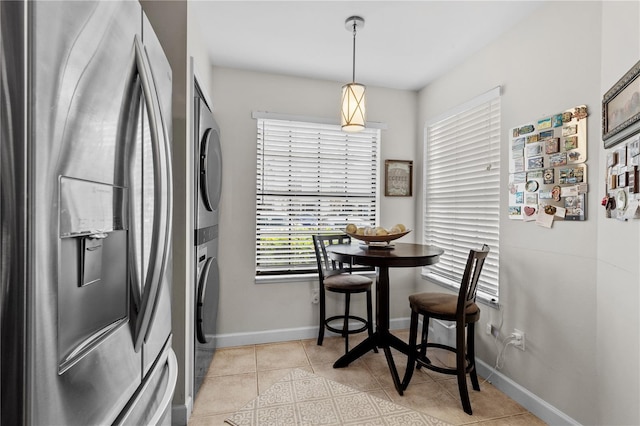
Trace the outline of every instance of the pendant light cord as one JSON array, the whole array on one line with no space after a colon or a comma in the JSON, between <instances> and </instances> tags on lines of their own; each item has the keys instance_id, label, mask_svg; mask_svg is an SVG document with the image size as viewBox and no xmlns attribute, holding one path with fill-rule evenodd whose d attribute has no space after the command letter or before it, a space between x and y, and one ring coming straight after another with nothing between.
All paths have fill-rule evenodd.
<instances>
[{"instance_id":1,"label":"pendant light cord","mask_svg":"<svg viewBox=\"0 0 640 426\"><path fill-rule=\"evenodd\" d=\"M355 66L356 60L355 62L356 46L356 29L357 27L355 19L353 22L353 65L352 69L353 71L352 78L352 82L356 83L355 82Z\"/></svg>"}]
</instances>

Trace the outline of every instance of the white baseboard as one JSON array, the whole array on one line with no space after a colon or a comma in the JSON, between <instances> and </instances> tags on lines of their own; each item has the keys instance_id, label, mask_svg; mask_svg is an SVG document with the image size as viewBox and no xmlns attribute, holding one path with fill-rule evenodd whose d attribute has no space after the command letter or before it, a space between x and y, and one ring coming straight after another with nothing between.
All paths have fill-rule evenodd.
<instances>
[{"instance_id":1,"label":"white baseboard","mask_svg":"<svg viewBox=\"0 0 640 426\"><path fill-rule=\"evenodd\" d=\"M318 330L317 327L303 327L299 328L284 329L250 332L219 334L215 335L216 348L220 348L242 346L256 344L272 343L305 339L310 339L317 335Z\"/></svg>"},{"instance_id":2,"label":"white baseboard","mask_svg":"<svg viewBox=\"0 0 640 426\"><path fill-rule=\"evenodd\" d=\"M477 373L483 377L487 377L491 376L488 381L499 390L521 405L534 415L550 425L579 425L581 424L517 383L512 380L481 360L476 358Z\"/></svg>"},{"instance_id":3,"label":"white baseboard","mask_svg":"<svg viewBox=\"0 0 640 426\"><path fill-rule=\"evenodd\" d=\"M318 334L318 326L305 327L252 332L221 334L215 335L216 347L219 348L269 343L317 338ZM410 324L409 318L400 318L402 319L390 320L390 330L401 329L408 329ZM325 336L337 335L327 330L326 330Z\"/></svg>"},{"instance_id":4,"label":"white baseboard","mask_svg":"<svg viewBox=\"0 0 640 426\"><path fill-rule=\"evenodd\" d=\"M185 426L188 424L188 420L191 414L193 401L190 396L184 405L172 405L172 409L171 426Z\"/></svg>"}]
</instances>

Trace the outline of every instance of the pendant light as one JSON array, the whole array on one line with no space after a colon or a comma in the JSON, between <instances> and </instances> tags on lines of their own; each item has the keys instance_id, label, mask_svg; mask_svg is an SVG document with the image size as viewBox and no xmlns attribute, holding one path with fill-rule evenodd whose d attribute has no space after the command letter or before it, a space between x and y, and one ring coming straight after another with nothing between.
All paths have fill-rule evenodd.
<instances>
[{"instance_id":1,"label":"pendant light","mask_svg":"<svg viewBox=\"0 0 640 426\"><path fill-rule=\"evenodd\" d=\"M341 124L343 131L350 132L357 132L365 129L365 86L355 82L355 64L356 36L357 28L362 28L364 25L364 18L357 16L352 16L346 19L345 24L346 29L353 32L353 67L352 82L343 86L342 91Z\"/></svg>"}]
</instances>

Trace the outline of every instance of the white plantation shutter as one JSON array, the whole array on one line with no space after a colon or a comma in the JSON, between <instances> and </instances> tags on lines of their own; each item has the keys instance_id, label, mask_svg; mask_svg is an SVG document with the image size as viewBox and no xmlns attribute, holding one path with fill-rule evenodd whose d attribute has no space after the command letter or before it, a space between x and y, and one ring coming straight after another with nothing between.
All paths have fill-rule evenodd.
<instances>
[{"instance_id":1,"label":"white plantation shutter","mask_svg":"<svg viewBox=\"0 0 640 426\"><path fill-rule=\"evenodd\" d=\"M436 281L459 288L470 248L479 248L484 244L490 245L490 253L484 265L478 288L478 298L497 302L498 298L500 167L500 88L498 87L425 126L424 215L424 241L442 248L444 252L438 263L424 269L428 276Z\"/></svg>"},{"instance_id":2,"label":"white plantation shutter","mask_svg":"<svg viewBox=\"0 0 640 426\"><path fill-rule=\"evenodd\" d=\"M373 226L377 223L378 204L377 200L378 150L380 130L368 128L358 133L344 133L338 125L286 120L258 118L257 123L256 239L256 275L298 274L316 272L316 263L311 234L342 232L348 222Z\"/></svg>"}]
</instances>

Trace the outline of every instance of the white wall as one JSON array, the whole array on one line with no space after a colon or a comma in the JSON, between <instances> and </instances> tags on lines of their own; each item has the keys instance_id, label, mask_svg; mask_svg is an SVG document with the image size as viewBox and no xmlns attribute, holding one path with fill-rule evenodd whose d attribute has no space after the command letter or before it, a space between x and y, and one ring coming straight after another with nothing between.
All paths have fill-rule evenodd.
<instances>
[{"instance_id":1,"label":"white wall","mask_svg":"<svg viewBox=\"0 0 640 426\"><path fill-rule=\"evenodd\" d=\"M283 329L318 326L318 307L310 302L312 289L317 287L317 281L255 284L255 231L256 121L251 117L252 111L265 111L277 113L321 117L338 118L341 83L250 72L218 67L214 67L210 84L214 107L214 116L221 129L221 143L223 155L223 187L220 205L220 253L219 260L221 288L218 333L227 335ZM416 92L369 87L367 93L367 111L369 120L388 124L388 130L382 130L381 169L385 159L413 159L416 123ZM381 222L385 227L401 221L413 227L415 196L410 198L381 198ZM395 288L391 315L406 317L408 308L407 295L414 286L414 275L409 271L398 271L393 279ZM404 240L411 242L414 235L409 234Z\"/></svg>"},{"instance_id":2,"label":"white wall","mask_svg":"<svg viewBox=\"0 0 640 426\"><path fill-rule=\"evenodd\" d=\"M640 424L640 355L640 313L638 306L640 299L640 225L639 221L623 222L604 218L600 210L597 237L597 286L596 290L597 342L597 398L599 409L598 424ZM604 95L640 58L640 2L602 2L602 44L600 92ZM604 180L606 152L601 146L600 150L600 183ZM604 196L604 185L598 185L598 200Z\"/></svg>"},{"instance_id":3,"label":"white wall","mask_svg":"<svg viewBox=\"0 0 640 426\"><path fill-rule=\"evenodd\" d=\"M501 201L500 312L485 306L479 334L478 357L493 365L497 351L493 341L482 331L488 320L498 325L503 318L502 338L517 328L526 332L526 353L509 347L503 374L582 424L638 424L638 359L638 310L632 308L638 304L638 224L606 220L599 202L603 194L602 146L600 120L602 95L638 58L638 2L606 3L594 2L555 2L545 6L500 39L422 90L419 97L419 124L498 85L503 85L501 179L506 190L508 183L509 129L581 104L588 105L588 179L589 183L588 220L584 222L556 222L551 230L508 218L506 194ZM601 30L602 25L611 33L609 41Z\"/></svg>"}]
</instances>

